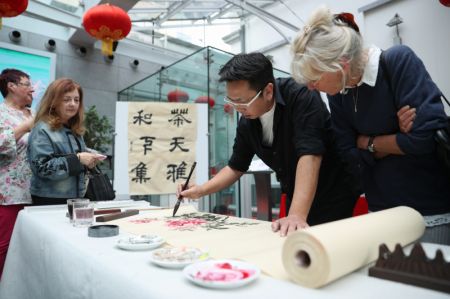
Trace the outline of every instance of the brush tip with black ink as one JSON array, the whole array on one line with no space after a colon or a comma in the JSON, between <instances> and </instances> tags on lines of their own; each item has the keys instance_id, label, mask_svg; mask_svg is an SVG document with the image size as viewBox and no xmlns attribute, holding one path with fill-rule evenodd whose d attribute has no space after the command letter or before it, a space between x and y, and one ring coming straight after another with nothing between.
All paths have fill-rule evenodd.
<instances>
[{"instance_id":1,"label":"brush tip with black ink","mask_svg":"<svg viewBox=\"0 0 450 299\"><path fill-rule=\"evenodd\" d=\"M186 190L187 188L191 177L197 163L198 162L193 162L190 172L185 183L182 188L182 191ZM173 217L175 217L175 215L180 205L181 201L183 197L180 193L177 202L174 207L173 214L172 218Z\"/></svg>"}]
</instances>

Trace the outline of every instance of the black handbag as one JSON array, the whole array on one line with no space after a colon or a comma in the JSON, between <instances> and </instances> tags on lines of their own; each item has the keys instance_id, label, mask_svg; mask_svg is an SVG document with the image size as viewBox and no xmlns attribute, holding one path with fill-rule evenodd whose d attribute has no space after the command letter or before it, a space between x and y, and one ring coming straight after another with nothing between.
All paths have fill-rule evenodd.
<instances>
[{"instance_id":1,"label":"black handbag","mask_svg":"<svg viewBox=\"0 0 450 299\"><path fill-rule=\"evenodd\" d=\"M85 196L85 198L89 198L92 201L102 201L113 200L115 197L115 192L111 183L107 175L101 172L101 171L97 166L92 169L89 169L87 173L89 180Z\"/></svg>"},{"instance_id":2,"label":"black handbag","mask_svg":"<svg viewBox=\"0 0 450 299\"><path fill-rule=\"evenodd\" d=\"M437 129L434 138L436 142L436 150L438 158L445 165L448 170L450 170L450 117L447 118L448 121L447 128ZM446 97L442 95L443 100L449 105L450 108L450 103Z\"/></svg>"}]
</instances>

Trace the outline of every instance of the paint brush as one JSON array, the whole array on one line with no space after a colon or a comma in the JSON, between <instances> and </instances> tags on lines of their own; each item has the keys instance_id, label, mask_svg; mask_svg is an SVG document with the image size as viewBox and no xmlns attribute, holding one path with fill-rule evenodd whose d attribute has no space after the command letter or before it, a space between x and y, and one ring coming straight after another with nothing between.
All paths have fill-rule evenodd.
<instances>
[{"instance_id":1,"label":"paint brush","mask_svg":"<svg viewBox=\"0 0 450 299\"><path fill-rule=\"evenodd\" d=\"M198 162L194 162L191 167L190 172L185 183L182 188L182 191L186 190L186 187L187 189L191 177L197 163ZM184 197L180 194L176 203L174 207L173 213L173 217L174 217L178 209L183 198Z\"/></svg>"}]
</instances>

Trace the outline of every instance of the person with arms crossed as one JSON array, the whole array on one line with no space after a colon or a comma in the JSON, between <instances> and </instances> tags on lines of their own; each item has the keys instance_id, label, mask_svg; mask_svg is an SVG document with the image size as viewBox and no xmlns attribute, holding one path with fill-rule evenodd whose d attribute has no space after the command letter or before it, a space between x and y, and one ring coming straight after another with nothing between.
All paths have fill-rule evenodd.
<instances>
[{"instance_id":1,"label":"person with arms crossed","mask_svg":"<svg viewBox=\"0 0 450 299\"><path fill-rule=\"evenodd\" d=\"M436 145L433 138L435 131L447 125L447 120L441 100L441 92L432 80L423 63L408 46L395 46L384 51L375 46L365 47L357 25L350 13L333 14L325 7L321 7L313 13L310 20L295 40L292 46L294 57L292 63L292 74L297 81L307 84L310 89L324 92L328 94L332 120L340 150L344 153L347 162L353 164L353 169L362 179L362 186L368 202L370 211L377 211L402 205L412 207L424 215L427 226L425 234L421 241L450 244L450 175L448 170L439 162L435 151Z\"/></svg>"},{"instance_id":2,"label":"person with arms crossed","mask_svg":"<svg viewBox=\"0 0 450 299\"><path fill-rule=\"evenodd\" d=\"M239 121L232 155L227 166L222 169L210 180L200 186L191 185L184 192L179 185L177 195L193 199L216 192L236 182L247 170L255 154L271 168L275 171L283 192L287 193L289 210L288 216L273 222L272 229L284 236L293 231L317 224L340 219L352 216L353 208L360 190L335 151L329 113L318 92L308 91L307 87L298 84L291 78L274 78L271 62L261 53L237 54L222 67L219 73L221 82L225 81L227 94L224 101L231 104L242 115Z\"/></svg>"}]
</instances>

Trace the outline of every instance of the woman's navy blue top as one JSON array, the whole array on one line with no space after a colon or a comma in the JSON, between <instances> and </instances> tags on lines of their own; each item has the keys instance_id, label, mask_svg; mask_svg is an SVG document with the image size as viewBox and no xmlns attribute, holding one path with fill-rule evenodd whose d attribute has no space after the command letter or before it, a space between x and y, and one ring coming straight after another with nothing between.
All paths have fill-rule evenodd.
<instances>
[{"instance_id":1,"label":"woman's navy blue top","mask_svg":"<svg viewBox=\"0 0 450 299\"><path fill-rule=\"evenodd\" d=\"M447 120L441 100L441 92L431 78L422 62L411 49L405 46L395 46L383 52L388 77L383 67L379 66L375 87L363 84L347 93L328 96L331 112L332 124L336 134L339 148L353 165L355 170L360 172L363 187L371 212L402 205L412 207L424 215L442 214L450 212L450 175L443 165L437 160L434 137L436 129L447 126ZM375 159L370 151L357 149L356 144L357 135L372 136L395 134L398 145L405 155L389 155L381 159ZM416 108L416 117L411 130L408 134L400 133L396 112L405 105ZM355 102L355 93L358 97Z\"/></svg>"}]
</instances>

